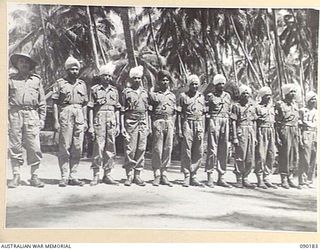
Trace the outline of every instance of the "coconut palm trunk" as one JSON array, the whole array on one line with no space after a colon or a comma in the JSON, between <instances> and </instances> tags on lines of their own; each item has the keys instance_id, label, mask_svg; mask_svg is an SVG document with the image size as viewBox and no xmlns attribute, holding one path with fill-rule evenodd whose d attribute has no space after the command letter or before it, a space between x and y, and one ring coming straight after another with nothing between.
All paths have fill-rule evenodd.
<instances>
[{"instance_id":1,"label":"coconut palm trunk","mask_svg":"<svg viewBox=\"0 0 320 250\"><path fill-rule=\"evenodd\" d=\"M99 60L97 49L94 33L94 29L91 15L90 11L90 7L88 5L86 8L89 24L89 28L91 43L93 49L93 53L96 69L99 69L100 65Z\"/></svg>"}]
</instances>

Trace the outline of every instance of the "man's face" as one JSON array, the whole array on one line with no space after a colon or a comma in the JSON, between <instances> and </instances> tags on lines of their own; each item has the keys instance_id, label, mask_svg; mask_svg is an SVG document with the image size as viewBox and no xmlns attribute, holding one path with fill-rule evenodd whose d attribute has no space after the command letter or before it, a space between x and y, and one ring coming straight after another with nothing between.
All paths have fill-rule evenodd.
<instances>
[{"instance_id":1,"label":"man's face","mask_svg":"<svg viewBox=\"0 0 320 250\"><path fill-rule=\"evenodd\" d=\"M271 94L267 94L262 97L262 102L265 103L269 103L271 99Z\"/></svg>"},{"instance_id":2,"label":"man's face","mask_svg":"<svg viewBox=\"0 0 320 250\"><path fill-rule=\"evenodd\" d=\"M312 107L316 106L317 102L317 100L315 96L313 97L308 101L308 105L312 106Z\"/></svg>"},{"instance_id":3,"label":"man's face","mask_svg":"<svg viewBox=\"0 0 320 250\"><path fill-rule=\"evenodd\" d=\"M191 82L193 83L190 83L189 88L190 92L194 93L198 90L199 86L199 83L195 81Z\"/></svg>"},{"instance_id":4,"label":"man's face","mask_svg":"<svg viewBox=\"0 0 320 250\"><path fill-rule=\"evenodd\" d=\"M296 96L296 90L291 90L286 96L291 100L293 100Z\"/></svg>"},{"instance_id":5,"label":"man's face","mask_svg":"<svg viewBox=\"0 0 320 250\"><path fill-rule=\"evenodd\" d=\"M217 91L223 91L224 89L225 83L221 82L217 84L216 85L215 87Z\"/></svg>"},{"instance_id":6,"label":"man's face","mask_svg":"<svg viewBox=\"0 0 320 250\"><path fill-rule=\"evenodd\" d=\"M169 81L168 77L164 76L166 77L163 77L160 83L160 89L167 89L169 85Z\"/></svg>"},{"instance_id":7,"label":"man's face","mask_svg":"<svg viewBox=\"0 0 320 250\"><path fill-rule=\"evenodd\" d=\"M244 91L240 96L240 100L241 99L245 101L248 101L250 97L250 95L248 91Z\"/></svg>"},{"instance_id":8,"label":"man's face","mask_svg":"<svg viewBox=\"0 0 320 250\"><path fill-rule=\"evenodd\" d=\"M132 86L135 86L136 87L140 85L141 83L142 78L140 77L134 76L132 79Z\"/></svg>"},{"instance_id":9,"label":"man's face","mask_svg":"<svg viewBox=\"0 0 320 250\"><path fill-rule=\"evenodd\" d=\"M101 79L103 84L111 84L112 80L112 76L109 74L103 74L102 76L101 74Z\"/></svg>"},{"instance_id":10,"label":"man's face","mask_svg":"<svg viewBox=\"0 0 320 250\"><path fill-rule=\"evenodd\" d=\"M79 73L79 68L76 66L72 66L74 67L69 68L67 71L69 77L73 78L77 78L77 77Z\"/></svg>"},{"instance_id":11,"label":"man's face","mask_svg":"<svg viewBox=\"0 0 320 250\"><path fill-rule=\"evenodd\" d=\"M20 73L24 74L29 72L31 68L31 65L29 60L23 57L19 57L17 60L16 65L17 68Z\"/></svg>"}]
</instances>

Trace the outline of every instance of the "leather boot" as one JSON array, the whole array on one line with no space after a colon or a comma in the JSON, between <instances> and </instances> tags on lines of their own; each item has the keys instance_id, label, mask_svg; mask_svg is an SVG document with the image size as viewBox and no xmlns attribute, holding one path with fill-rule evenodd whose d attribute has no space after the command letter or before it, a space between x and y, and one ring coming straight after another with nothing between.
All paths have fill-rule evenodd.
<instances>
[{"instance_id":1,"label":"leather boot","mask_svg":"<svg viewBox=\"0 0 320 250\"><path fill-rule=\"evenodd\" d=\"M233 184L234 187L239 188L243 188L243 186L242 177L238 175L236 177L236 183Z\"/></svg>"},{"instance_id":2,"label":"leather boot","mask_svg":"<svg viewBox=\"0 0 320 250\"><path fill-rule=\"evenodd\" d=\"M59 187L66 187L68 184L68 179L62 178L59 182L58 186L59 184Z\"/></svg>"},{"instance_id":3,"label":"leather boot","mask_svg":"<svg viewBox=\"0 0 320 250\"><path fill-rule=\"evenodd\" d=\"M286 188L284 189L289 189L290 188L287 180L287 176L285 175L281 175L281 187Z\"/></svg>"},{"instance_id":4,"label":"leather boot","mask_svg":"<svg viewBox=\"0 0 320 250\"><path fill-rule=\"evenodd\" d=\"M249 182L247 178L243 178L243 187L250 189L254 189L255 187L255 185Z\"/></svg>"},{"instance_id":5,"label":"leather boot","mask_svg":"<svg viewBox=\"0 0 320 250\"><path fill-rule=\"evenodd\" d=\"M152 180L152 185L155 186L159 186L160 184L160 180L161 178L158 174L158 177L157 175L153 181Z\"/></svg>"},{"instance_id":6,"label":"leather boot","mask_svg":"<svg viewBox=\"0 0 320 250\"><path fill-rule=\"evenodd\" d=\"M256 174L257 180L257 186L262 189L267 189L267 187L262 179L262 175L260 174Z\"/></svg>"},{"instance_id":7,"label":"leather boot","mask_svg":"<svg viewBox=\"0 0 320 250\"><path fill-rule=\"evenodd\" d=\"M30 182L30 185L35 187L42 188L45 186L43 182L39 179L37 175L32 175Z\"/></svg>"},{"instance_id":8,"label":"leather boot","mask_svg":"<svg viewBox=\"0 0 320 250\"><path fill-rule=\"evenodd\" d=\"M269 188L277 189L278 187L270 182L267 178L263 178L265 179L263 181L265 185Z\"/></svg>"},{"instance_id":9,"label":"leather boot","mask_svg":"<svg viewBox=\"0 0 320 250\"><path fill-rule=\"evenodd\" d=\"M95 186L99 184L100 178L99 179L99 174L95 174L92 181L90 182L90 186Z\"/></svg>"},{"instance_id":10,"label":"leather boot","mask_svg":"<svg viewBox=\"0 0 320 250\"><path fill-rule=\"evenodd\" d=\"M196 177L196 173L192 173L191 176L190 185L193 186L204 187L204 184L199 181Z\"/></svg>"},{"instance_id":11,"label":"leather boot","mask_svg":"<svg viewBox=\"0 0 320 250\"><path fill-rule=\"evenodd\" d=\"M133 181L136 185L140 186L144 186L146 185L144 181L140 178L140 172L142 171L137 170L136 169L134 173L134 177Z\"/></svg>"},{"instance_id":12,"label":"leather boot","mask_svg":"<svg viewBox=\"0 0 320 250\"><path fill-rule=\"evenodd\" d=\"M225 181L223 175L221 174L219 174L219 176L217 184L219 186L227 188L232 188L232 186Z\"/></svg>"},{"instance_id":13,"label":"leather boot","mask_svg":"<svg viewBox=\"0 0 320 250\"><path fill-rule=\"evenodd\" d=\"M293 182L293 174L290 174L287 178L288 183L291 188L301 189L301 186L298 185Z\"/></svg>"},{"instance_id":14,"label":"leather boot","mask_svg":"<svg viewBox=\"0 0 320 250\"><path fill-rule=\"evenodd\" d=\"M20 174L14 174L13 179L9 181L8 186L8 188L15 188L19 186L20 184Z\"/></svg>"},{"instance_id":15,"label":"leather boot","mask_svg":"<svg viewBox=\"0 0 320 250\"><path fill-rule=\"evenodd\" d=\"M189 187L190 183L190 175L185 175L185 176L182 186L185 187Z\"/></svg>"},{"instance_id":16,"label":"leather boot","mask_svg":"<svg viewBox=\"0 0 320 250\"><path fill-rule=\"evenodd\" d=\"M84 186L85 183L82 181L78 179L74 178L73 179L69 179L69 180L68 184L72 186Z\"/></svg>"},{"instance_id":17,"label":"leather boot","mask_svg":"<svg viewBox=\"0 0 320 250\"><path fill-rule=\"evenodd\" d=\"M165 175L162 175L160 183L163 185L168 185L166 186L172 187L173 185L172 184Z\"/></svg>"},{"instance_id":18,"label":"leather boot","mask_svg":"<svg viewBox=\"0 0 320 250\"><path fill-rule=\"evenodd\" d=\"M124 183L125 186L131 186L133 181L133 171L131 170L127 170L126 172L127 178L125 182Z\"/></svg>"},{"instance_id":19,"label":"leather boot","mask_svg":"<svg viewBox=\"0 0 320 250\"><path fill-rule=\"evenodd\" d=\"M109 175L104 175L103 179L102 180L103 183L110 185L119 185L119 182L115 180Z\"/></svg>"},{"instance_id":20,"label":"leather boot","mask_svg":"<svg viewBox=\"0 0 320 250\"><path fill-rule=\"evenodd\" d=\"M207 173L207 177L208 179L206 185L211 188L214 188L214 182L213 173Z\"/></svg>"}]
</instances>

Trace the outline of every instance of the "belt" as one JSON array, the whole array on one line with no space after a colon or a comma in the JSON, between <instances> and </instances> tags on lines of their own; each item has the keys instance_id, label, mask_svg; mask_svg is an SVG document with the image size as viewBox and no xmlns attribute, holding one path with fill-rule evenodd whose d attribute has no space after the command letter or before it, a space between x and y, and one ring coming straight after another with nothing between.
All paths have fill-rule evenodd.
<instances>
[{"instance_id":1,"label":"belt","mask_svg":"<svg viewBox=\"0 0 320 250\"><path fill-rule=\"evenodd\" d=\"M221 118L229 118L229 115L227 114L209 114L209 117L212 118L218 117Z\"/></svg>"},{"instance_id":2,"label":"belt","mask_svg":"<svg viewBox=\"0 0 320 250\"><path fill-rule=\"evenodd\" d=\"M142 112L130 111L126 111L124 114L125 118L130 118L140 120L146 119L146 112Z\"/></svg>"},{"instance_id":3,"label":"belt","mask_svg":"<svg viewBox=\"0 0 320 250\"><path fill-rule=\"evenodd\" d=\"M305 131L310 131L317 132L317 128L315 127L303 127L302 129L303 133Z\"/></svg>"},{"instance_id":4,"label":"belt","mask_svg":"<svg viewBox=\"0 0 320 250\"><path fill-rule=\"evenodd\" d=\"M291 127L298 128L298 125L282 124L280 124L280 127Z\"/></svg>"},{"instance_id":5,"label":"belt","mask_svg":"<svg viewBox=\"0 0 320 250\"><path fill-rule=\"evenodd\" d=\"M172 119L173 115L169 114L153 114L152 116L153 120L157 120L162 119L167 120Z\"/></svg>"},{"instance_id":6,"label":"belt","mask_svg":"<svg viewBox=\"0 0 320 250\"><path fill-rule=\"evenodd\" d=\"M185 118L187 120L202 120L203 116L195 115L186 115Z\"/></svg>"},{"instance_id":7,"label":"belt","mask_svg":"<svg viewBox=\"0 0 320 250\"><path fill-rule=\"evenodd\" d=\"M257 127L260 128L274 128L273 124L257 124Z\"/></svg>"},{"instance_id":8,"label":"belt","mask_svg":"<svg viewBox=\"0 0 320 250\"><path fill-rule=\"evenodd\" d=\"M23 106L10 106L10 110L35 110L39 109L35 106L21 105Z\"/></svg>"},{"instance_id":9,"label":"belt","mask_svg":"<svg viewBox=\"0 0 320 250\"><path fill-rule=\"evenodd\" d=\"M111 105L104 105L99 108L97 109L100 111L115 111L115 107Z\"/></svg>"},{"instance_id":10,"label":"belt","mask_svg":"<svg viewBox=\"0 0 320 250\"><path fill-rule=\"evenodd\" d=\"M84 107L80 104L63 104L61 105L58 106L62 108L69 107L80 108Z\"/></svg>"},{"instance_id":11,"label":"belt","mask_svg":"<svg viewBox=\"0 0 320 250\"><path fill-rule=\"evenodd\" d=\"M252 127L253 129L253 124L240 124L237 126L242 127Z\"/></svg>"}]
</instances>

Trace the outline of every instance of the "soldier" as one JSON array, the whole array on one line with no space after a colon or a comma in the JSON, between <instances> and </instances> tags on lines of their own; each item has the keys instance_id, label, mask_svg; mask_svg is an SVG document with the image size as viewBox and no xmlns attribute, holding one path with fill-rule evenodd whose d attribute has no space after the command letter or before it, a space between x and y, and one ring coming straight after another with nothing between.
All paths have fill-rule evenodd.
<instances>
[{"instance_id":1,"label":"soldier","mask_svg":"<svg viewBox=\"0 0 320 250\"><path fill-rule=\"evenodd\" d=\"M316 109L317 101L317 95L314 91L310 91L306 93L306 108L302 108L300 111L301 129L300 152L300 158L299 185L304 186L313 187L313 177L316 164L317 140L317 107Z\"/></svg>"},{"instance_id":2,"label":"soldier","mask_svg":"<svg viewBox=\"0 0 320 250\"><path fill-rule=\"evenodd\" d=\"M260 89L258 95L259 102L256 107L257 123L257 135L256 162L255 171L257 178L258 183L258 187L264 189L269 188L267 187L276 189L278 187L271 183L269 179L270 174L272 174L272 169L275 159L275 131L274 127L275 119L275 113L271 98L272 92L269 87L265 86Z\"/></svg>"},{"instance_id":3,"label":"soldier","mask_svg":"<svg viewBox=\"0 0 320 250\"><path fill-rule=\"evenodd\" d=\"M67 72L67 77L63 78L57 80L52 97L54 104L54 120L55 118L54 128L59 131L59 150L58 157L62 180L58 183L60 187L66 187L68 184L82 186L85 184L77 178L77 171L82 152L84 133L87 128L87 110L86 105L88 100L87 93L87 88L85 82L77 78L79 73L80 65L79 61L71 56L65 61L65 68Z\"/></svg>"},{"instance_id":4,"label":"soldier","mask_svg":"<svg viewBox=\"0 0 320 250\"><path fill-rule=\"evenodd\" d=\"M137 66L139 67L132 68L129 73L130 81L130 86L123 90L121 101L122 99L121 128L121 132L124 138L124 144L125 162L123 166L126 170L127 179L123 185L131 186L132 182L140 186L145 186L145 182L141 179L140 174L144 167L146 146L147 142L147 136L149 132L148 103L148 92L142 87L143 66Z\"/></svg>"},{"instance_id":5,"label":"soldier","mask_svg":"<svg viewBox=\"0 0 320 250\"><path fill-rule=\"evenodd\" d=\"M15 188L20 185L20 169L24 162L23 155L23 147L25 148L27 156L27 164L31 166L31 176L30 185L36 187L43 188L44 184L38 177L38 171L42 155L40 147L40 130L44 128L46 113L46 102L41 77L31 72L37 64L28 54L13 54L10 59L12 64L19 72L9 75L9 108L8 112L9 120L9 154L11 159L11 163L13 175L13 179L8 184L8 188Z\"/></svg>"},{"instance_id":6,"label":"soldier","mask_svg":"<svg viewBox=\"0 0 320 250\"><path fill-rule=\"evenodd\" d=\"M226 78L220 74L215 75L213 83L215 87L214 92L207 95L207 100L209 121L208 134L208 144L206 166L206 170L208 178L207 186L214 187L213 176L213 172L215 168L218 172L218 178L217 185L228 188L233 187L227 183L224 179L224 175L226 172L228 153L229 127L229 116L231 109L231 99L230 94L224 91L224 87L226 82Z\"/></svg>"},{"instance_id":7,"label":"soldier","mask_svg":"<svg viewBox=\"0 0 320 250\"><path fill-rule=\"evenodd\" d=\"M204 135L205 115L204 117L205 109L205 102L203 94L198 91L200 80L197 75L191 75L188 80L189 88L187 92L181 94L178 105L178 129L179 137L182 137L181 158L181 169L185 177L183 184L184 188L190 185L203 187L204 185L196 179L198 169L200 168L203 154L203 141Z\"/></svg>"},{"instance_id":8,"label":"soldier","mask_svg":"<svg viewBox=\"0 0 320 250\"><path fill-rule=\"evenodd\" d=\"M169 83L172 82L170 74L168 71L163 70L158 72L159 90L156 92L150 92L150 103L153 107L152 118L153 139L152 148L152 167L154 172L155 180L151 183L155 186L159 186L159 184L167 185L171 187L172 185L169 181L166 174L167 168L169 167L171 160L171 155L173 143L173 137L176 103L176 98L174 94L170 91L169 87Z\"/></svg>"},{"instance_id":9,"label":"soldier","mask_svg":"<svg viewBox=\"0 0 320 250\"><path fill-rule=\"evenodd\" d=\"M104 170L104 175L101 181L106 184L116 185L120 184L112 178L110 174L113 167L116 155L115 138L119 135L120 129L120 124L119 111L121 107L119 101L119 97L117 89L111 85L113 76L114 66L110 63L102 66L99 71L100 80L98 84L94 85L90 90L88 106L90 108L89 113L89 132L95 137L94 141L92 161L93 179L90 184L90 185L94 186L98 184L100 179L99 176L101 166Z\"/></svg>"},{"instance_id":10,"label":"soldier","mask_svg":"<svg viewBox=\"0 0 320 250\"><path fill-rule=\"evenodd\" d=\"M298 128L299 112L298 107L295 101L296 92L296 88L295 84L286 84L282 86L282 93L285 98L281 101L277 102L275 109L275 117L277 129L277 135L276 143L278 144L279 152L279 170L281 177L281 186L286 189L293 188L301 188L293 182L293 175L297 168L299 153L298 154L299 146L299 132Z\"/></svg>"},{"instance_id":11,"label":"soldier","mask_svg":"<svg viewBox=\"0 0 320 250\"><path fill-rule=\"evenodd\" d=\"M255 186L248 181L248 177L253 167L254 163L254 159L255 143L256 139L255 134L255 122L256 118L254 105L250 100L251 94L252 96L252 91L250 87L246 85L240 85L239 90L240 98L238 103L233 104L231 117L232 121L233 141L235 148L235 161L236 161L234 173L235 173L237 181L234 185L235 187L240 188L246 187L247 188L255 188Z\"/></svg>"}]
</instances>

